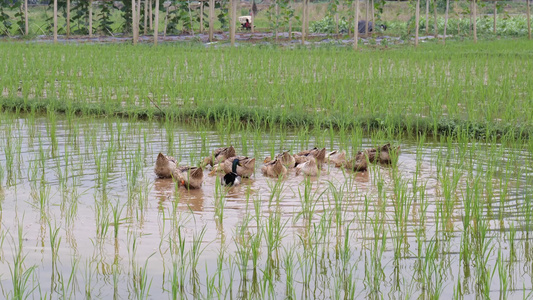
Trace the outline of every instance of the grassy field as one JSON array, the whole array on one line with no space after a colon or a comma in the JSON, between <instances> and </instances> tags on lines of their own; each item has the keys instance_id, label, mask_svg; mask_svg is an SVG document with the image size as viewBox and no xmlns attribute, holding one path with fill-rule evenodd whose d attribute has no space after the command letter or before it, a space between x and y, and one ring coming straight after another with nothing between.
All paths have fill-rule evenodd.
<instances>
[{"instance_id":1,"label":"grassy field","mask_svg":"<svg viewBox=\"0 0 533 300\"><path fill-rule=\"evenodd\" d=\"M28 110L52 108L84 114L133 115L145 117L166 116L215 120L230 119L254 122L259 125L306 126L344 128L380 128L415 135L419 132L454 135L464 132L478 138L508 135L528 137L531 133L533 116L531 109L532 79L527 74L532 62L528 40L503 40L477 43L455 43L448 45L428 44L417 50L406 47L383 51L364 51L357 53L342 48L320 47L313 49L278 49L270 47L246 47L238 49L215 49L193 44L177 46L167 45L156 48L147 45L136 48L124 45L47 45L12 43L0 43L0 59L5 62L0 80L1 102L3 108Z\"/></svg>"}]
</instances>

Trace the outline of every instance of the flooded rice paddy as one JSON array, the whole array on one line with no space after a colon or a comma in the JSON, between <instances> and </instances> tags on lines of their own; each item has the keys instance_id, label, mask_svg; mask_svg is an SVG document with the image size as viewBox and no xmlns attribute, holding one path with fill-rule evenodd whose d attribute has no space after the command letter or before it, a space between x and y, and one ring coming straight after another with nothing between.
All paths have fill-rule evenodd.
<instances>
[{"instance_id":1,"label":"flooded rice paddy","mask_svg":"<svg viewBox=\"0 0 533 300\"><path fill-rule=\"evenodd\" d=\"M520 143L490 143L421 137L415 138L388 138L381 132L365 135L358 131L351 132L257 129L225 130L223 126L165 122L67 117L50 113L46 116L4 114L0 120L0 172L1 236L0 271L3 297L56 298L114 298L118 299L213 298L339 299L370 298L498 298L530 298L533 280L532 193L533 163L530 146ZM355 173L326 164L317 178L297 177L293 169L281 180L264 177L260 170L264 157L289 149L293 153L316 146L344 150L352 157L357 151L388 142L402 147L394 166L372 165L367 172ZM174 156L184 165L196 165L216 148L232 144L239 154L256 157L256 174L237 187L225 188L216 183L221 178L204 174L203 187L197 191L175 186L171 179L157 179L152 169L159 151Z\"/></svg>"}]
</instances>

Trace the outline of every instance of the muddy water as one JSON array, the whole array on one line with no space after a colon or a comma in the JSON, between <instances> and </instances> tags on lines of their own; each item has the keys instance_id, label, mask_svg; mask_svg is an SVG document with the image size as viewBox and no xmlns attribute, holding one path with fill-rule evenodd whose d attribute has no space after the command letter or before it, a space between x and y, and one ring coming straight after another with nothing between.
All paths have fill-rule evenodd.
<instances>
[{"instance_id":1,"label":"muddy water","mask_svg":"<svg viewBox=\"0 0 533 300\"><path fill-rule=\"evenodd\" d=\"M345 139L322 132L230 132L199 126L100 119L3 115L0 130L2 236L1 281L5 298L14 296L13 269L28 270L28 281L20 290L33 296L116 298L172 298L174 294L190 298L329 298L358 298L371 297L402 298L439 293L447 299L459 290L468 297L487 295L497 298L506 288L511 298L531 293L532 278L529 223L532 175L531 153L520 149L505 148L497 144L461 144L431 141L393 140L349 134ZM263 176L259 170L263 157L287 148L294 152L315 146L345 149L349 154L385 142L402 146L396 167L374 165L366 172L355 173L326 165L316 179L296 176L293 170L281 181ZM205 175L202 189L193 190L178 187L169 179L157 179L152 171L158 152L174 155L184 165L195 165L215 148L233 143L239 154L257 157L256 174L239 186L225 189L216 184L221 177ZM480 239L479 222L474 233L464 231L467 200L478 198L487 235ZM255 269L252 249L258 249ZM494 276L487 281L483 276L494 271ZM469 253L469 259L462 259L461 253ZM464 250L467 244L480 246L468 249ZM17 255L25 259L17 265ZM505 266L499 270L498 260Z\"/></svg>"}]
</instances>

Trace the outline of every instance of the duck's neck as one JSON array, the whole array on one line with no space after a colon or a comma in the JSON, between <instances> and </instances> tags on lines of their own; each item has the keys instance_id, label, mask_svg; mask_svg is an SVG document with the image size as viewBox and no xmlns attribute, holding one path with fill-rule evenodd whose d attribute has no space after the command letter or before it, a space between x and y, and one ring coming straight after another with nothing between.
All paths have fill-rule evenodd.
<instances>
[{"instance_id":1,"label":"duck's neck","mask_svg":"<svg viewBox=\"0 0 533 300\"><path fill-rule=\"evenodd\" d=\"M232 173L238 174L237 173L237 169L238 161L234 161L232 167Z\"/></svg>"}]
</instances>

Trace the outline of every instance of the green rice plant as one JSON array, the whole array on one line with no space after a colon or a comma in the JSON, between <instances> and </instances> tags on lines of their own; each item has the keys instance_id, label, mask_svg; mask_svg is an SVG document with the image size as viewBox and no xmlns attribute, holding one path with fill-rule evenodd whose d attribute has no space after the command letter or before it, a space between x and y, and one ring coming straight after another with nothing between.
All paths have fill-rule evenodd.
<instances>
[{"instance_id":1,"label":"green rice plant","mask_svg":"<svg viewBox=\"0 0 533 300\"><path fill-rule=\"evenodd\" d=\"M79 262L77 258L73 257L71 260L71 267L70 274L68 278L58 277L58 278L60 289L59 287L61 297L67 298L72 297L76 295L76 281L77 281L76 277L78 270L78 264Z\"/></svg>"},{"instance_id":2,"label":"green rice plant","mask_svg":"<svg viewBox=\"0 0 533 300\"><path fill-rule=\"evenodd\" d=\"M50 236L50 246L51 252L52 258L51 256L52 266L51 285L55 287L56 281L56 275L57 273L59 279L61 277L59 273L59 271L57 267L57 263L59 262L59 257L58 252L61 242L61 237L58 236L60 228L55 226L55 224L53 228L51 222L52 221L48 221L48 224Z\"/></svg>"},{"instance_id":3,"label":"green rice plant","mask_svg":"<svg viewBox=\"0 0 533 300\"><path fill-rule=\"evenodd\" d=\"M262 234L265 239L267 257L266 268L264 272L265 278L272 278L272 272L275 272L279 264L279 256L278 249L282 246L283 233L286 226L288 220L283 224L281 218L281 214L278 210L270 213L270 215L264 224ZM272 284L272 281L269 282Z\"/></svg>"},{"instance_id":4,"label":"green rice plant","mask_svg":"<svg viewBox=\"0 0 533 300\"><path fill-rule=\"evenodd\" d=\"M224 218L224 209L226 201L226 197L225 192L227 192L221 184L221 180L216 180L215 183L214 205L215 209L215 219L218 225L218 226L222 226Z\"/></svg>"},{"instance_id":5,"label":"green rice plant","mask_svg":"<svg viewBox=\"0 0 533 300\"><path fill-rule=\"evenodd\" d=\"M27 255L24 253L23 246L24 237L23 222L18 225L18 241L13 237L12 239L14 247L13 252L13 264L8 266L9 267L13 289L8 297L16 299L24 299L30 296L33 291L38 287L36 286L29 286L30 282L35 275L36 266L26 267L25 262Z\"/></svg>"},{"instance_id":6,"label":"green rice plant","mask_svg":"<svg viewBox=\"0 0 533 300\"><path fill-rule=\"evenodd\" d=\"M149 292L152 284L152 280L148 281L148 276L147 272L148 264L149 259L156 253L152 253L145 261L144 266L133 270L133 283L134 291L136 299L147 299L149 295Z\"/></svg>"},{"instance_id":7,"label":"green rice plant","mask_svg":"<svg viewBox=\"0 0 533 300\"><path fill-rule=\"evenodd\" d=\"M190 261L191 267L191 281L193 281L193 287L198 280L198 276L197 269L200 256L205 249L205 247L202 247L202 244L207 228L204 226L200 232L198 232L193 235L192 246L189 252ZM197 295L197 291L193 294Z\"/></svg>"},{"instance_id":8,"label":"green rice plant","mask_svg":"<svg viewBox=\"0 0 533 300\"><path fill-rule=\"evenodd\" d=\"M299 198L302 206L302 210L295 217L294 222L296 222L302 217L305 221L310 222L313 218L316 208L316 206L319 200L325 192L318 194L318 190L313 193L313 186L310 178L306 177L303 182L303 191L300 187L298 188Z\"/></svg>"},{"instance_id":9,"label":"green rice plant","mask_svg":"<svg viewBox=\"0 0 533 300\"><path fill-rule=\"evenodd\" d=\"M284 246L285 254L283 261L283 267L285 271L286 278L285 291L285 299L295 299L296 297L295 283L294 272L294 259L295 253L294 248L290 247L286 248Z\"/></svg>"}]
</instances>

